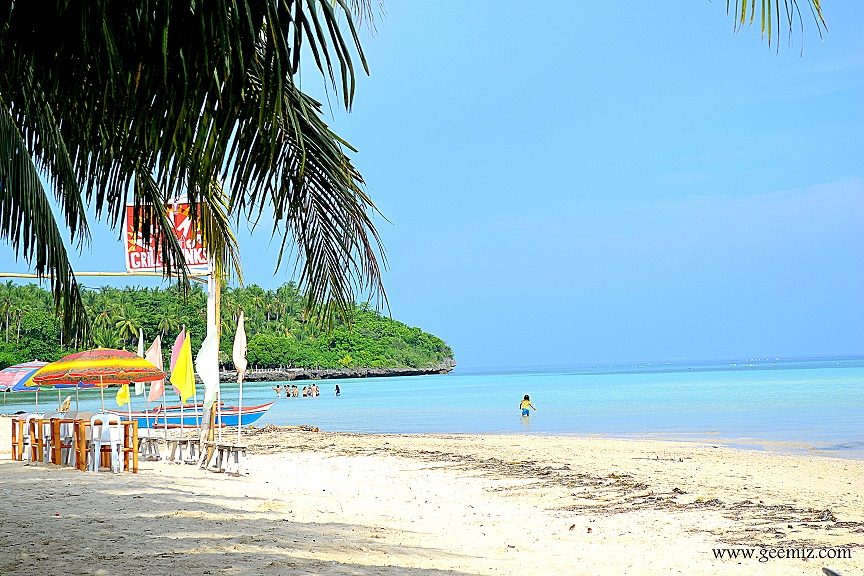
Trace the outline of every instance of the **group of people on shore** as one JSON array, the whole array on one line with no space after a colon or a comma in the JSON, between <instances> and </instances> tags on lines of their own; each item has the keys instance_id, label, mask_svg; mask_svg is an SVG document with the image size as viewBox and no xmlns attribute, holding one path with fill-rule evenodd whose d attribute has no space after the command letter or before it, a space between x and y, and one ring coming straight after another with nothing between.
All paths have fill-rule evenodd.
<instances>
[{"instance_id":1,"label":"group of people on shore","mask_svg":"<svg viewBox=\"0 0 864 576\"><path fill-rule=\"evenodd\" d=\"M315 384L308 386L304 386L301 391L297 385L285 385L284 387L280 384L272 387L276 392L277 398L282 396L284 391L285 398L294 397L316 397L320 395L319 387Z\"/></svg>"}]
</instances>

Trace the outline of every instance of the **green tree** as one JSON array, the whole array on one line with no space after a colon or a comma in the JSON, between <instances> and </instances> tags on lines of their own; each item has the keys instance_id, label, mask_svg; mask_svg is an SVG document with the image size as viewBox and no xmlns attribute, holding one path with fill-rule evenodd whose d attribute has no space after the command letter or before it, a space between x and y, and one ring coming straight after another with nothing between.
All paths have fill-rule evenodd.
<instances>
[{"instance_id":1,"label":"green tree","mask_svg":"<svg viewBox=\"0 0 864 576\"><path fill-rule=\"evenodd\" d=\"M8 280L2 287L2 293L0 293L0 314L3 318L5 331L5 342L9 342L10 319L15 316L16 310L15 306L16 300L14 290L15 286L11 280Z\"/></svg>"},{"instance_id":2,"label":"green tree","mask_svg":"<svg viewBox=\"0 0 864 576\"><path fill-rule=\"evenodd\" d=\"M263 294L268 300L271 308L285 311L280 319L267 322L267 307L248 306L249 360L253 365L265 367L283 366L335 368L349 366L390 367L422 367L441 362L452 355L450 348L439 338L381 315L365 304L352 308L347 320L337 322L331 331L315 334L307 328L315 325L302 319L303 310L292 310L295 291L290 283L275 290L265 291L259 287L239 288L226 291L230 301L222 310L221 322L226 329L220 342L220 358L230 363L234 329L240 308L235 302L250 301ZM82 298L91 317L93 343L102 347L136 349L139 326L149 342L157 335L167 336L163 351L167 365L171 342L181 326L185 325L195 348L202 341L206 330L204 315L207 300L202 289L195 287L187 295L173 286L165 290L140 288L84 290ZM8 342L0 338L0 363L6 365L38 358L50 361L77 350L77 343L66 338L62 322L55 317L51 294L35 285L0 285L0 302L8 294L11 309L27 311L11 318L12 331ZM168 334L163 331L163 319L157 313L161 310L169 310L174 323Z\"/></svg>"},{"instance_id":3,"label":"green tree","mask_svg":"<svg viewBox=\"0 0 864 576\"><path fill-rule=\"evenodd\" d=\"M118 335L125 345L129 341L136 341L139 328L136 315L130 306L124 304L120 310L114 325L117 330Z\"/></svg>"}]
</instances>

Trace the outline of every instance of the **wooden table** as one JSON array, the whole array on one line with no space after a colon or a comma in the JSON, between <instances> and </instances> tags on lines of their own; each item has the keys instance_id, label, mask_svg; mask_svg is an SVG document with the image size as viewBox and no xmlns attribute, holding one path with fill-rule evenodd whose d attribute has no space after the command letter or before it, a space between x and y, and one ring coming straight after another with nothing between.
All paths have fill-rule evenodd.
<instances>
[{"instance_id":1,"label":"wooden table","mask_svg":"<svg viewBox=\"0 0 864 576\"><path fill-rule=\"evenodd\" d=\"M121 424L123 431L123 445L121 450L123 458L123 470L138 473L138 420L123 420ZM80 470L86 470L87 455L89 451L87 436L87 430L91 425L90 420L74 420L74 448L76 452L76 468ZM110 467L110 447L104 445L100 457L100 466Z\"/></svg>"},{"instance_id":2,"label":"wooden table","mask_svg":"<svg viewBox=\"0 0 864 576\"><path fill-rule=\"evenodd\" d=\"M62 465L62 449L76 450L76 469L85 470L88 451L87 429L91 424L89 420L53 418L49 420L32 419L29 424L31 460L40 461L45 442L42 432L43 422L50 421L51 429L51 448L49 462ZM138 420L123 420L121 424L123 431L123 470L138 473ZM26 419L13 418L11 432L11 460L23 460L24 447L23 443L24 429L27 424ZM62 424L72 424L74 428L72 444L62 444L60 431ZM110 466L110 452L104 450L100 464Z\"/></svg>"}]
</instances>

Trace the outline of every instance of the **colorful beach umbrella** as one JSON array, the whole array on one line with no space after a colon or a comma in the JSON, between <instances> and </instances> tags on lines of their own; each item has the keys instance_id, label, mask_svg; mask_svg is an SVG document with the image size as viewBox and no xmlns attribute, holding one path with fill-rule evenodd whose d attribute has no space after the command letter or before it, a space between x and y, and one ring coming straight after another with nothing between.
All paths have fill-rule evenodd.
<instances>
[{"instance_id":1,"label":"colorful beach umbrella","mask_svg":"<svg viewBox=\"0 0 864 576\"><path fill-rule=\"evenodd\" d=\"M165 378L165 373L145 359L124 350L100 348L69 355L40 369L31 379L37 385L73 384L80 383L94 385L103 389L103 410L104 408L104 387L111 385L122 385L137 381L146 382Z\"/></svg>"},{"instance_id":2,"label":"colorful beach umbrella","mask_svg":"<svg viewBox=\"0 0 864 576\"><path fill-rule=\"evenodd\" d=\"M10 366L0 371L0 388L5 392L34 391L39 390L30 381L33 375L49 363L38 361L33 361Z\"/></svg>"},{"instance_id":3,"label":"colorful beach umbrella","mask_svg":"<svg viewBox=\"0 0 864 576\"><path fill-rule=\"evenodd\" d=\"M32 385L31 378L39 369L47 364L47 362L33 361L7 367L0 371L0 390L2 390L5 404L7 392L36 392L36 404L38 412L38 396L39 388Z\"/></svg>"}]
</instances>

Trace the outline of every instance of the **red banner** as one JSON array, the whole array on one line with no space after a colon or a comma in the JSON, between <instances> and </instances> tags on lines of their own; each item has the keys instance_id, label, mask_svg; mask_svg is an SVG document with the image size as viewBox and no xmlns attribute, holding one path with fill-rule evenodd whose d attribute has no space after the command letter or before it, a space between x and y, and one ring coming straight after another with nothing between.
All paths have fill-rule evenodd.
<instances>
[{"instance_id":1,"label":"red banner","mask_svg":"<svg viewBox=\"0 0 864 576\"><path fill-rule=\"evenodd\" d=\"M126 267L127 273L133 274L137 272L162 272L162 257L158 242L158 238L162 231L156 227L151 229L150 243L144 244L142 232L134 230L134 206L126 206ZM200 231L194 229L190 217L190 205L185 203L169 205L167 218L173 225L172 231L181 245L188 267L191 272L207 273L208 257Z\"/></svg>"}]
</instances>

